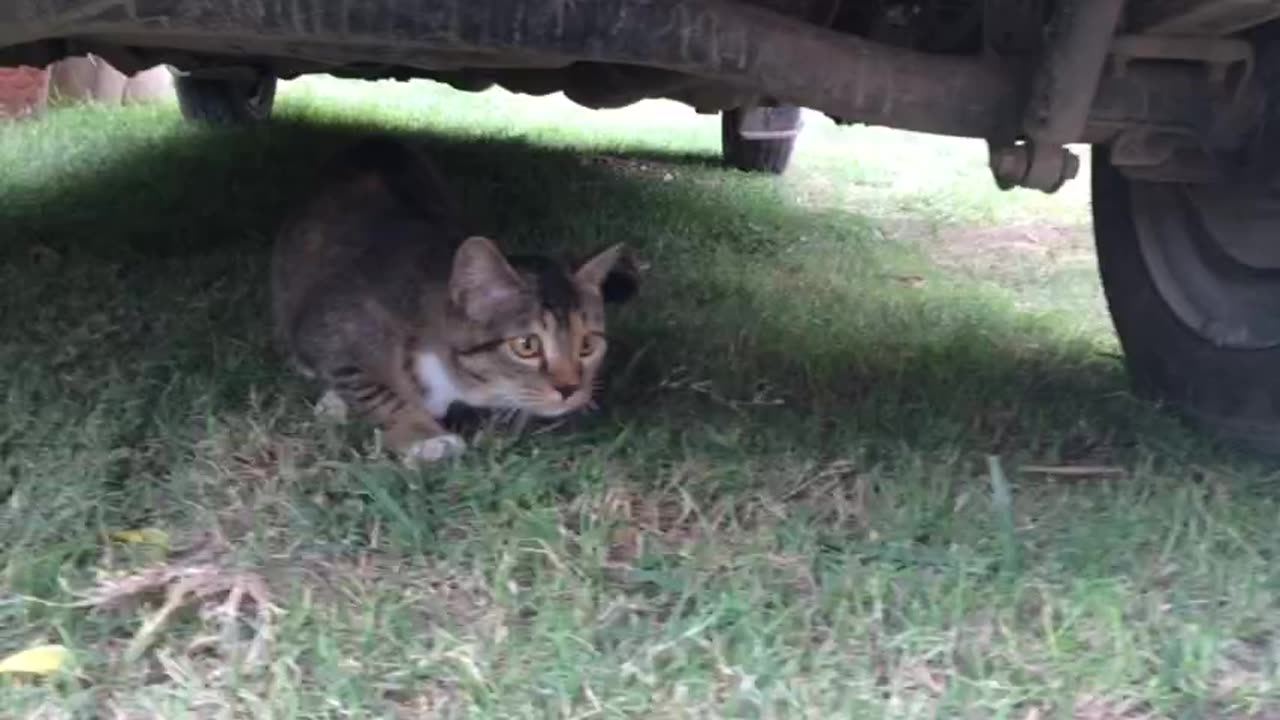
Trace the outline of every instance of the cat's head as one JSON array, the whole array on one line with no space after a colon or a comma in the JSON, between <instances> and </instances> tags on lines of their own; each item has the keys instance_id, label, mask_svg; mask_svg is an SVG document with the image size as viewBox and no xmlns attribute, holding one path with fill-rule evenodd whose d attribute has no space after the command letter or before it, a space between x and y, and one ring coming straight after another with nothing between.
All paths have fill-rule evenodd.
<instances>
[{"instance_id":1,"label":"cat's head","mask_svg":"<svg viewBox=\"0 0 1280 720\"><path fill-rule=\"evenodd\" d=\"M572 269L542 256L504 256L492 242L479 236L466 239L455 252L449 286L453 317L451 340L460 375L455 381L466 386L466 395L484 407L518 409L537 416L556 417L582 408L591 402L607 348L604 304L627 301L637 290L637 277L621 244L609 247Z\"/></svg>"}]
</instances>

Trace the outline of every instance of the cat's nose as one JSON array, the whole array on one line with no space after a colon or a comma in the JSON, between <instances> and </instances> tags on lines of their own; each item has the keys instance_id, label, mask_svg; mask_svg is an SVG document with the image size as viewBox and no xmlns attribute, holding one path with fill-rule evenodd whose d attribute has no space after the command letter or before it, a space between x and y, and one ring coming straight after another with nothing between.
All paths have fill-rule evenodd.
<instances>
[{"instance_id":1,"label":"cat's nose","mask_svg":"<svg viewBox=\"0 0 1280 720\"><path fill-rule=\"evenodd\" d=\"M567 399L579 390L580 386L579 384L563 384L554 386L554 389L559 392L562 398Z\"/></svg>"}]
</instances>

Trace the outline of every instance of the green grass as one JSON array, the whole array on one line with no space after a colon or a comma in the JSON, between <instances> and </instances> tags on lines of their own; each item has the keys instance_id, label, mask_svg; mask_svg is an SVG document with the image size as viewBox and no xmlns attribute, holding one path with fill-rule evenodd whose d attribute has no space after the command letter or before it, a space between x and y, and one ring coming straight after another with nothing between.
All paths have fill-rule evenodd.
<instances>
[{"instance_id":1,"label":"green grass","mask_svg":"<svg viewBox=\"0 0 1280 720\"><path fill-rule=\"evenodd\" d=\"M1054 196L994 189L980 144L813 122L788 177L762 178L717 169L718 123L666 102L595 114L557 99L455 94L428 84L301 82L284 92L276 123L255 130L213 131L184 126L172 107L62 110L0 131L0 656L45 641L70 646L75 665L53 679L0 680L0 717L201 717L1264 718L1280 711L1275 470L1214 448L1163 413L1127 396L1088 241L1087 179ZM268 344L266 259L275 225L326 154L369 130L397 131L427 141L479 226L509 248L583 251L626 240L651 266L636 302L613 315L610 381L600 412L532 437L484 436L460 463L412 472L379 455L366 430L319 425L309 411L317 391L290 373ZM125 651L157 605L75 606L99 581L163 563L173 570L201 565L219 581L260 577L277 609L262 623L247 605L238 620L219 619L217 592L168 622L136 658ZM203 555L159 557L106 539L110 531L160 527L180 546L203 543ZM1021 471L1024 465L1109 465L1125 474L1060 479ZM264 636L262 663L245 655Z\"/></svg>"}]
</instances>

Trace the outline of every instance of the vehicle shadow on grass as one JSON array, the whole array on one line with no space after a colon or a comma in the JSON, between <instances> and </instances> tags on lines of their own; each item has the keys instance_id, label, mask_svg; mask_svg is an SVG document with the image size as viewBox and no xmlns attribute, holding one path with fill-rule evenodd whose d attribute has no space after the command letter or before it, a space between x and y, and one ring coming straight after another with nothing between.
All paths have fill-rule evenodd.
<instances>
[{"instance_id":1,"label":"vehicle shadow on grass","mask_svg":"<svg viewBox=\"0 0 1280 720\"><path fill-rule=\"evenodd\" d=\"M511 249L585 253L622 239L651 264L635 303L618 311L605 411L573 423L579 430L637 425L670 431L672 445L733 435L739 452L887 458L902 450L943 453L1019 453L1046 462L1124 462L1136 445L1181 447L1179 454L1209 452L1171 420L1126 396L1120 363L1007 308L976 301L957 311L955 295L853 293L852 288L883 275L894 249L875 248L874 218L796 208L768 180L715 172L697 158L651 154L592 156L505 141L466 142L416 135L450 179L476 227ZM129 408L109 443L136 445L171 427L198 427L191 416L246 411L248 398L273 389L302 396L311 391L292 376L270 347L265 268L274 229L328 154L362 135L363 129L289 122L254 129L199 132L152 144L94 175L54 177L46 186L25 188L0 216L6 309L10 367L23 367L5 384L78 399L64 423L70 430L115 401ZM811 280L786 259L826 248L859 268L847 283ZM795 274L790 285L777 283L773 264Z\"/></svg>"},{"instance_id":2,"label":"vehicle shadow on grass","mask_svg":"<svg viewBox=\"0 0 1280 720\"><path fill-rule=\"evenodd\" d=\"M608 677L631 659L647 657L645 695L687 682L690 668L828 668L836 680L884 690L882 667L957 669L965 687L1038 688L1042 675L1004 676L1077 649L1110 688L1112 647L1142 659L1266 628L1267 505L1242 498L1225 508L1178 486L1216 455L1161 412L1127 397L1119 363L1051 318L1032 317L970 283L901 284L893 275L932 272L908 247L879 237L876 218L796 208L778 183L647 156L594 157L507 142L455 142L425 136L479 228L512 248L582 252L623 239L651 264L635 302L612 315L609 384L600 412L513 445L481 443L460 463L419 473L357 458L309 418L314 389L294 378L268 343L266 265L273 229L327 153L354 139L359 129L277 124L256 130L180 133L79 176L46 174L39 187L0 182L10 193L0 204L0 541L6 591L51 603L0 602L0 643L14 649L47 632L77 649L81 687L92 704L188 686L267 704L333 708L339 684L370 709L397 702L399 683L467 688L461 707L533 707L517 687L589 687L566 663L602 669L598 692L630 692L633 680ZM148 663L114 662L135 622L63 605L100 570L131 567L145 558L103 541L105 531L148 527L171 533L176 551L208 532L231 547L213 562L262 576L283 613L271 643L270 683L237 672L165 678ZM1020 462L1119 464L1134 471L1122 482L1043 483L1015 472ZM986 452L1004 455L1018 498L1006 525L995 522L984 466ZM182 664L209 635L184 621L155 637ZM1201 620L1175 607L1245 585ZM456 642L466 643L465 663L435 663ZM671 664L672 638L689 641L689 660ZM1094 686L1067 664L1065 689ZM206 556L175 552L167 560L177 570ZM482 668L506 668L475 683L473 656ZM1204 639L1186 636L1187 616L1203 626ZM237 656L213 650L205 669ZM1138 664L1131 677L1145 683L1151 668ZM954 638L936 649L921 638Z\"/></svg>"}]
</instances>

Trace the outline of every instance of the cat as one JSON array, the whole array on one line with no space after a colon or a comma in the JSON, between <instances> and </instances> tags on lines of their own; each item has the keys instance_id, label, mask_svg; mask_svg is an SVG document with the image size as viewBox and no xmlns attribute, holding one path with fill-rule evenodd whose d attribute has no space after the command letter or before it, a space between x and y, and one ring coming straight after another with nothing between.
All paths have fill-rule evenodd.
<instances>
[{"instance_id":1,"label":"cat","mask_svg":"<svg viewBox=\"0 0 1280 720\"><path fill-rule=\"evenodd\" d=\"M614 244L573 268L544 256L505 256L490 238L465 233L457 205L441 176L423 154L396 139L367 138L338 153L320 177L317 190L287 217L276 238L271 264L272 315L276 342L300 373L320 380L327 388L318 406L341 417L350 409L381 429L387 447L409 461L433 462L463 453L467 443L441 424L450 406L513 410L539 417L559 417L591 405L606 351L605 302L625 302L636 290L634 268L624 243Z\"/></svg>"}]
</instances>

